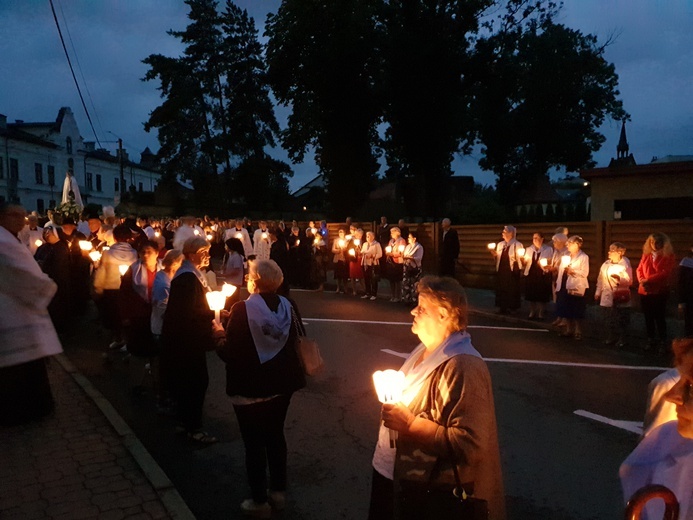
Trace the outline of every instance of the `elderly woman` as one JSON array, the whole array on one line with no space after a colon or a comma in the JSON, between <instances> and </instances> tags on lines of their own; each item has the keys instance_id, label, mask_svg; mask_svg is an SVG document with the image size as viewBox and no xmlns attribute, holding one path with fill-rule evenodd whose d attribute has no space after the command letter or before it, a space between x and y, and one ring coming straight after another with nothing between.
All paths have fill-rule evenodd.
<instances>
[{"instance_id":1,"label":"elderly woman","mask_svg":"<svg viewBox=\"0 0 693 520\"><path fill-rule=\"evenodd\" d=\"M504 498L493 394L490 376L486 364L472 345L470 335L466 332L468 307L465 292L455 279L427 276L418 283L418 306L411 311L414 317L412 331L422 341L413 351L400 369L405 374L405 385L400 403L382 405L382 423L373 459L374 470L369 520L429 518L425 513L427 489L453 489L455 485L454 463L461 482L473 485L474 496L488 501L489 519L496 520L505 519ZM391 448L388 429L398 431L396 449Z\"/></svg>"},{"instance_id":2,"label":"elderly woman","mask_svg":"<svg viewBox=\"0 0 693 520\"><path fill-rule=\"evenodd\" d=\"M252 497L242 502L241 509L244 514L261 518L270 518L272 506L279 511L284 507L287 482L287 448L284 433L284 423L293 392L305 386L305 377L296 352L297 316L289 300L275 293L283 282L283 273L273 260L258 260L249 262L247 289L251 296L232 307L226 327L226 341L217 353L226 364L227 381L226 390L234 407L245 448L247 477ZM266 474L268 468L270 477L268 486Z\"/></svg>"},{"instance_id":3,"label":"elderly woman","mask_svg":"<svg viewBox=\"0 0 693 520\"><path fill-rule=\"evenodd\" d=\"M676 406L677 420L664 423L646 436L622 464L619 473L626 503L635 492L645 486L658 484L669 488L678 499L680 510L679 518L688 519L693 517L693 474L690 470L693 464L693 338L674 340L672 347L680 376L680 380L665 394L665 399ZM663 503L656 499L647 504L643 519L663 519Z\"/></svg>"},{"instance_id":4,"label":"elderly woman","mask_svg":"<svg viewBox=\"0 0 693 520\"><path fill-rule=\"evenodd\" d=\"M665 351L667 340L666 307L670 289L669 284L675 264L675 258L672 246L668 236L662 233L653 233L648 237L643 246L643 253L637 268L637 276L639 284L638 291L645 320L648 339L645 351L657 347L661 352Z\"/></svg>"},{"instance_id":5,"label":"elderly woman","mask_svg":"<svg viewBox=\"0 0 693 520\"><path fill-rule=\"evenodd\" d=\"M553 252L551 260L546 270L550 272L552 276L552 292L556 306L555 310L556 318L551 324L555 326L562 326L566 324L567 320L565 314L565 302L563 296L556 293L557 278L557 274L561 264L563 256L570 255L566 246L568 236L562 233L555 233L552 238Z\"/></svg>"},{"instance_id":6,"label":"elderly woman","mask_svg":"<svg viewBox=\"0 0 693 520\"><path fill-rule=\"evenodd\" d=\"M629 259L625 256L626 248L621 242L614 242L609 247L608 258L602 265L597 280L595 299L604 310L603 315L608 336L604 342L607 346L616 343L617 348L623 348L626 343L626 334L629 322L631 305L630 296L630 288L633 278L632 268ZM614 296L617 290L627 291L628 301L619 301Z\"/></svg>"},{"instance_id":7,"label":"elderly woman","mask_svg":"<svg viewBox=\"0 0 693 520\"><path fill-rule=\"evenodd\" d=\"M386 247L385 254L386 254L385 275L390 284L391 296L390 302L398 303L401 299L403 274L404 250L406 247L406 240L402 238L400 228L395 226L390 229L390 239Z\"/></svg>"},{"instance_id":8,"label":"elderly woman","mask_svg":"<svg viewBox=\"0 0 693 520\"><path fill-rule=\"evenodd\" d=\"M362 298L365 299L367 298L374 302L377 298L380 260L383 254L382 248L379 242L375 240L375 233L368 231L366 234L366 242L362 245L361 254L361 260L364 272L366 291Z\"/></svg>"},{"instance_id":9,"label":"elderly woman","mask_svg":"<svg viewBox=\"0 0 693 520\"><path fill-rule=\"evenodd\" d=\"M502 231L502 241L497 244L495 249L490 250L496 261L497 280L496 297L496 305L502 315L520 309L521 301L520 280L522 267L521 263L524 253L520 254L524 249L522 243L516 240L516 230L514 226L506 225Z\"/></svg>"},{"instance_id":10,"label":"elderly woman","mask_svg":"<svg viewBox=\"0 0 693 520\"><path fill-rule=\"evenodd\" d=\"M529 319L543 320L547 304L552 296L552 279L551 274L542 264L542 259L547 267L552 258L553 252L552 248L544 244L544 235L540 232L534 232L532 239L532 244L526 249L524 257L525 295L525 300L530 303L530 310Z\"/></svg>"},{"instance_id":11,"label":"elderly woman","mask_svg":"<svg viewBox=\"0 0 693 520\"><path fill-rule=\"evenodd\" d=\"M587 278L589 274L589 257L581 249L584 239L574 234L566 242L569 254L562 257L558 270L556 290L557 294L565 304L565 329L558 334L563 337L572 337L576 340L582 340L581 324L585 315L586 305L585 292L589 285Z\"/></svg>"},{"instance_id":12,"label":"elderly woman","mask_svg":"<svg viewBox=\"0 0 693 520\"><path fill-rule=\"evenodd\" d=\"M161 362L162 368L167 374L171 396L178 404L178 414L182 425L179 430L186 433L190 440L203 444L215 443L217 439L202 430L202 410L209 380L207 368L206 353L215 349L213 334L213 322L214 314L209 308L205 295L209 290L206 277L201 270L209 265L209 252L211 245L202 236L193 236L184 242L182 251L185 259L172 280L167 308L164 317L161 340L162 345Z\"/></svg>"},{"instance_id":13,"label":"elderly woman","mask_svg":"<svg viewBox=\"0 0 693 520\"><path fill-rule=\"evenodd\" d=\"M422 275L422 261L424 253L424 248L418 241L418 236L416 231L411 231L408 235L408 242L403 252L403 271L402 294L402 301L406 304L411 305L416 303L416 285Z\"/></svg>"},{"instance_id":14,"label":"elderly woman","mask_svg":"<svg viewBox=\"0 0 693 520\"><path fill-rule=\"evenodd\" d=\"M332 247L334 270L334 278L337 286L336 291L344 294L346 289L346 283L349 278L349 268L346 256L347 241L345 237L346 236L344 228L340 228L338 232L338 237L334 239Z\"/></svg>"}]
</instances>

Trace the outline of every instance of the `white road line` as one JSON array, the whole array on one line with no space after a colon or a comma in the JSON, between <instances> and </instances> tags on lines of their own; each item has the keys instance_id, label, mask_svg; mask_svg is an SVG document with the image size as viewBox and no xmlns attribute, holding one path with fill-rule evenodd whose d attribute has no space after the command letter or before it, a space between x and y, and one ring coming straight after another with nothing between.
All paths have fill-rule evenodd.
<instances>
[{"instance_id":1,"label":"white road line","mask_svg":"<svg viewBox=\"0 0 693 520\"><path fill-rule=\"evenodd\" d=\"M319 322L351 323L358 324L396 325L403 326L411 326L411 322L394 322L380 321L358 320L329 319L311 318L303 318L304 323L308 323L312 321ZM483 329L502 330L517 331L540 332L550 332L546 329L522 328L487 326L468 326L469 329Z\"/></svg>"},{"instance_id":2,"label":"white road line","mask_svg":"<svg viewBox=\"0 0 693 520\"><path fill-rule=\"evenodd\" d=\"M606 424L634 433L641 435L643 430L643 423L636 421L615 420L583 410L575 410L574 414Z\"/></svg>"},{"instance_id":3,"label":"white road line","mask_svg":"<svg viewBox=\"0 0 693 520\"><path fill-rule=\"evenodd\" d=\"M508 363L525 364L576 367L588 368L611 369L645 371L665 371L670 369L666 367L646 366L614 365L616 364L597 364L551 361L518 359L484 358L485 362ZM410 353L394 351L390 349L381 349L381 351L398 357L407 358Z\"/></svg>"}]
</instances>

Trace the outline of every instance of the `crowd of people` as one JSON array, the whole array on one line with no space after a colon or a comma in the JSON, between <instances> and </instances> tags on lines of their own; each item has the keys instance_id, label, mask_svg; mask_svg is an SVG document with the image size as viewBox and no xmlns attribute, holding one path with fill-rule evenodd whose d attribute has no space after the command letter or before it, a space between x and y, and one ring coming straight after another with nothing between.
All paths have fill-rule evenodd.
<instances>
[{"instance_id":1,"label":"crowd of people","mask_svg":"<svg viewBox=\"0 0 693 520\"><path fill-rule=\"evenodd\" d=\"M551 301L555 302L555 319L551 324L559 328L559 336L581 340L588 296L589 256L583 249L584 239L577 235L570 235L567 227L558 227L551 239L551 245L546 244L544 234L536 230L532 236L532 244L526 248L516 237L516 227L508 225L501 230L502 242L489 244L489 251L495 259L497 275L496 304L501 314L516 313L521 307L522 290L530 308L529 319L542 321L547 318L547 306ZM676 279L679 316L683 317L686 337L691 335L693 325L691 311L693 292L693 247L677 268L675 256L669 237L665 233L657 232L649 235L643 245L641 257L635 272L626 253L626 246L620 242L610 243L606 260L600 267L594 292L594 300L602 309L605 335L602 342L622 348L627 345L630 314L634 297L632 288L637 287L636 292L645 320L647 338L642 351L656 351L661 354L670 349L670 339L667 332L666 311L669 298Z\"/></svg>"},{"instance_id":2,"label":"crowd of people","mask_svg":"<svg viewBox=\"0 0 693 520\"><path fill-rule=\"evenodd\" d=\"M329 245L327 222L312 223L302 232L296 223L260 221L256 229L249 220L116 218L106 207L102 215L87 212L79 223L67 215L51 215L41 228L39 219L15 204L0 204L0 243L2 247L0 295L5 311L0 322L0 340L22 348L0 350L0 419L6 425L49 414L53 404L44 359L62 350L57 332L70 335L74 320L93 298L104 327L112 334L107 351L122 351L149 364L154 373L160 413L176 418L175 429L192 442L203 446L218 442L215 435L204 430L202 411L209 381L206 355L214 351L226 365L226 390L237 417L245 451L245 468L251 496L240 505L245 515L266 519L286 505L287 453L284 424L293 394L307 384L296 346L298 337L304 334L299 309L289 296L292 287L323 289L331 262L337 292L376 301L381 277L389 281L390 301L409 304L413 318L412 332L421 340L400 369L405 378L400 401L382 404L382 422L374 455L369 519L396 519L447 518L438 492L474 497L464 505L486 518L503 520L505 509L494 401L489 371L467 332L468 306L465 291L454 277L460 241L448 218L443 221L438 276L423 275L423 250L416 231L389 224L384 216L375 231L366 231L348 221ZM549 301L554 300L560 336L581 339L588 287L589 261L582 238L559 227L547 245L543 233L533 232L531 246L524 248L513 225L502 228L502 242L488 245L498 272L497 304L503 313L519 310L523 284L531 319L546 320ZM644 485L661 482L678 496L685 519L691 514L689 469L693 451L693 342L690 338L673 342L677 367L652 383L644 439L620 468L625 498ZM612 243L598 276L594 298L604 310L606 343L624 346L635 281L647 327L648 349L667 346L665 311L675 260L668 236L655 232L648 237L634 273L622 242ZM691 334L693 255L679 263L680 308L687 334ZM245 284L249 296L243 300L237 289L216 318L206 299L218 287L217 274L238 288ZM212 256L219 260L215 270L210 265Z\"/></svg>"}]
</instances>

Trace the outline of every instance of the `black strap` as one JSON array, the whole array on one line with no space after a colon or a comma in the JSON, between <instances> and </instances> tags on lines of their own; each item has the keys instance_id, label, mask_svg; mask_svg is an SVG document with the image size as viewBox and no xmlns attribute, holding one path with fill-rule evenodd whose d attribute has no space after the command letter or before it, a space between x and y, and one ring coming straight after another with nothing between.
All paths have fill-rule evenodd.
<instances>
[{"instance_id":1,"label":"black strap","mask_svg":"<svg viewBox=\"0 0 693 520\"><path fill-rule=\"evenodd\" d=\"M452 466L455 479L455 484L457 489L460 494L460 498L463 498L463 493L466 493L462 485L457 466L456 460L448 432L448 428L444 426L444 432L446 443L447 448L449 453L449 457L452 462Z\"/></svg>"}]
</instances>

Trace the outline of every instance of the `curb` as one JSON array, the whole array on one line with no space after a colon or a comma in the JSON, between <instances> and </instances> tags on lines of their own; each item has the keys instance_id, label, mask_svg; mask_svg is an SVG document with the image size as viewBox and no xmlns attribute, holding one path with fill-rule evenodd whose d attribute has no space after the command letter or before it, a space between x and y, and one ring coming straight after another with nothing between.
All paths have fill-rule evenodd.
<instances>
[{"instance_id":1,"label":"curb","mask_svg":"<svg viewBox=\"0 0 693 520\"><path fill-rule=\"evenodd\" d=\"M194 515L182 498L171 481L132 430L107 399L101 393L72 363L64 353L52 356L58 363L74 380L93 401L122 439L123 443L155 490L162 503L171 517L176 520L196 520Z\"/></svg>"}]
</instances>

